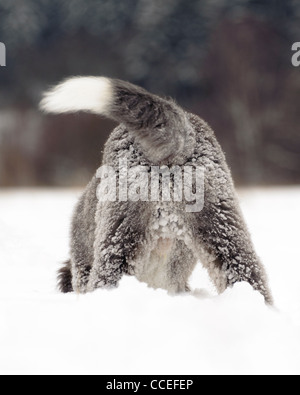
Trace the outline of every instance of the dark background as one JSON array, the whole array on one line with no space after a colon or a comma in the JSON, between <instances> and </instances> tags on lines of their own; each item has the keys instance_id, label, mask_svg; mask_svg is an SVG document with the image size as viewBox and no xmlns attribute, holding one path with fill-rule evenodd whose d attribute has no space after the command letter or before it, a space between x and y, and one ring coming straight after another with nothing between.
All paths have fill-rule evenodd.
<instances>
[{"instance_id":1,"label":"dark background","mask_svg":"<svg viewBox=\"0 0 300 395\"><path fill-rule=\"evenodd\" d=\"M300 0L294 0L229 0L60 0L0 0L0 41L6 44L6 67L0 67L0 186L77 186L85 184L100 164L103 144L115 124L100 117L86 114L47 116L39 113L37 106L43 90L67 76L76 75L101 75L124 79L140 85L157 94L174 97L180 105L204 118L213 128L225 152L237 185L300 184L300 68L291 65L292 44L300 40Z\"/></svg>"}]
</instances>

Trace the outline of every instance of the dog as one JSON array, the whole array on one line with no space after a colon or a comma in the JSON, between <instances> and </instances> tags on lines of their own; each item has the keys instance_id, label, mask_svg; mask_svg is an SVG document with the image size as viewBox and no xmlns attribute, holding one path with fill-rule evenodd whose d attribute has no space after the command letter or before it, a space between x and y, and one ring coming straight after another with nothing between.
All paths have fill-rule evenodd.
<instances>
[{"instance_id":1,"label":"dog","mask_svg":"<svg viewBox=\"0 0 300 395\"><path fill-rule=\"evenodd\" d=\"M267 304L273 303L264 268L255 251L240 208L233 181L222 150L210 126L198 116L187 112L171 99L157 96L136 85L117 79L87 76L69 78L45 92L39 108L46 113L68 113L82 111L98 114L115 120L120 124L112 132L105 145L101 172L97 172L88 185L78 203L73 216L71 234L71 257L59 271L58 282L59 288L63 293L72 292L85 293L100 288L115 288L124 274L133 275L139 280L154 288L162 288L173 294L189 291L188 280L197 262L201 260L219 294L237 282L245 281L262 294ZM128 165L128 172L143 166L143 174L149 174L154 169L158 170L159 186L163 184L163 169L175 168L180 169L192 168L202 169L204 200L198 211L189 209L190 200L185 196L181 199L174 199L175 183L169 182L172 199L155 201L147 199L104 199L104 187L110 178L102 169L113 170L113 180L121 176L120 162ZM125 186L136 192L138 187L145 192L150 188L146 177L131 177L127 178ZM195 180L184 186L195 192L196 184ZM114 188L115 192L123 188L119 179ZM169 181L174 179L171 174Z\"/></svg>"}]
</instances>

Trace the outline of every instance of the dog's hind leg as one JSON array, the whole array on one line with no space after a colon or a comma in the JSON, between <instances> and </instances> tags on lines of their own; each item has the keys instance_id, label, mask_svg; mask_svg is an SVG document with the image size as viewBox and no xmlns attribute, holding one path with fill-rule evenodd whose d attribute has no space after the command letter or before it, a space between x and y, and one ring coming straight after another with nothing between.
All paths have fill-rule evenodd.
<instances>
[{"instance_id":1,"label":"dog's hind leg","mask_svg":"<svg viewBox=\"0 0 300 395\"><path fill-rule=\"evenodd\" d=\"M94 256L95 224L95 217L97 201L96 191L97 185L97 180L95 176L87 187L76 207L73 217L71 235L71 258L64 267L60 269L58 279L59 287L62 292L70 292L73 290L79 293L85 293L87 290L87 285L91 268L93 262Z\"/></svg>"},{"instance_id":2,"label":"dog's hind leg","mask_svg":"<svg viewBox=\"0 0 300 395\"><path fill-rule=\"evenodd\" d=\"M143 250L146 228L145 224L147 213L141 202L131 205L126 202L107 202L103 203L99 203L98 215L96 217L96 228L94 250L94 260L88 284L88 292L98 288L109 288L116 287L123 274L130 272L129 264L137 255L139 250Z\"/></svg>"},{"instance_id":3,"label":"dog's hind leg","mask_svg":"<svg viewBox=\"0 0 300 395\"><path fill-rule=\"evenodd\" d=\"M205 259L203 263L207 268L211 278L220 293L227 287L231 286L238 282L244 281L249 283L254 289L259 291L264 296L265 300L268 304L272 304L272 297L267 282L267 278L264 268L255 252L249 233L245 225L243 218L239 209L232 204L230 210L222 208L222 204L207 206L199 215L200 227L199 225L198 243L202 245L206 251L209 259Z\"/></svg>"}]
</instances>

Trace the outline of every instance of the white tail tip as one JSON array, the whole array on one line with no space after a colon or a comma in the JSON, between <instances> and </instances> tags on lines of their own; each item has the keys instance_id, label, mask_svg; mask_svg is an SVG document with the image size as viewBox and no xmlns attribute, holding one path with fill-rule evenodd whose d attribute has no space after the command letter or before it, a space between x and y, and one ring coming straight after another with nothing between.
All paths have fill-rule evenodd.
<instances>
[{"instance_id":1,"label":"white tail tip","mask_svg":"<svg viewBox=\"0 0 300 395\"><path fill-rule=\"evenodd\" d=\"M50 113L64 113L81 111L85 111L105 115L109 113L109 108L113 101L113 88L110 79L103 77L72 77L55 86L51 89L44 93L44 97L40 103L40 109L45 112Z\"/></svg>"}]
</instances>

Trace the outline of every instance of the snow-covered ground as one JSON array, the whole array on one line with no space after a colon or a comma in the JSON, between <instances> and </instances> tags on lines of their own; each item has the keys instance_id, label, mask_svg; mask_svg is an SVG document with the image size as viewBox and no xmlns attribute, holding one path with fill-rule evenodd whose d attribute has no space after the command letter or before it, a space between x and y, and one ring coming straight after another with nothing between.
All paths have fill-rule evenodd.
<instances>
[{"instance_id":1,"label":"snow-covered ground","mask_svg":"<svg viewBox=\"0 0 300 395\"><path fill-rule=\"evenodd\" d=\"M189 295L172 297L162 290L153 290L131 277L124 278L116 291L99 290L86 295L60 294L56 289L56 272L61 262L68 257L68 237L70 217L75 203L79 195L79 191L42 190L0 191L0 374L300 374L300 268L299 253L300 187L253 189L240 191L242 207L258 252L266 268L277 308L267 308L259 294L246 284L240 283L220 296L216 295L200 265L194 272L191 281L193 287L207 290L197 296Z\"/></svg>"}]
</instances>

